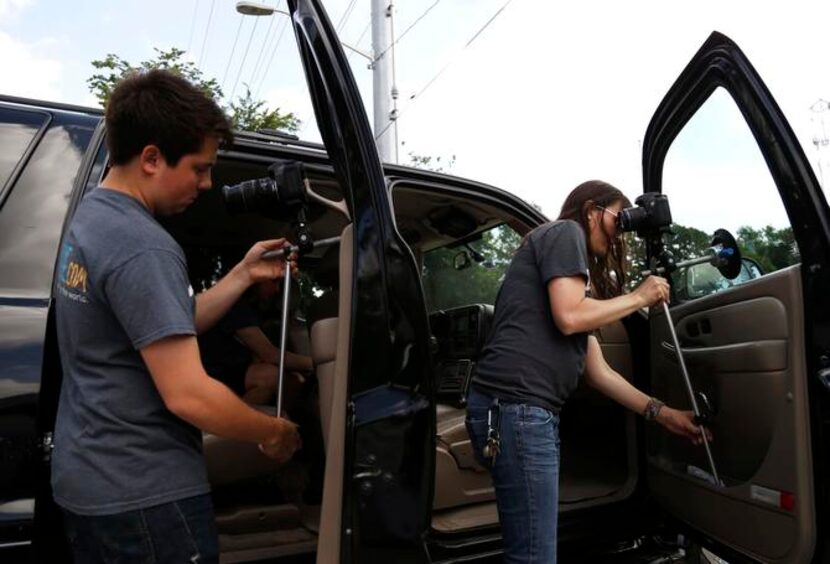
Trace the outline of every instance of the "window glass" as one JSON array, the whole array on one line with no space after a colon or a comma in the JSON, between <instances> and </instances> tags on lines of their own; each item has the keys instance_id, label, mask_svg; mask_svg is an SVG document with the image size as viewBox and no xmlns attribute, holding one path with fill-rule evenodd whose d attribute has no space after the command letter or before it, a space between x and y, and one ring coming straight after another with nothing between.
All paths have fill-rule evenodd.
<instances>
[{"instance_id":1,"label":"window glass","mask_svg":"<svg viewBox=\"0 0 830 564\"><path fill-rule=\"evenodd\" d=\"M507 224L502 224L481 233L481 238L466 244L455 244L428 251L424 256L422 278L428 310L432 311L477 303L493 305L507 269L515 251L521 241L521 236Z\"/></svg>"},{"instance_id":2,"label":"window glass","mask_svg":"<svg viewBox=\"0 0 830 564\"><path fill-rule=\"evenodd\" d=\"M6 296L43 298L50 295L52 276L62 229L76 176L94 129L93 124L52 123L6 199L0 214L0 274L0 294Z\"/></svg>"},{"instance_id":3,"label":"window glass","mask_svg":"<svg viewBox=\"0 0 830 564\"><path fill-rule=\"evenodd\" d=\"M38 130L49 118L44 114L8 108L0 108L0 192L1 194L17 164L23 156Z\"/></svg>"},{"instance_id":4,"label":"window glass","mask_svg":"<svg viewBox=\"0 0 830 564\"><path fill-rule=\"evenodd\" d=\"M693 299L712 294L797 263L800 258L787 215L776 186L756 141L736 104L726 90L718 87L683 128L670 147L665 160L663 175L663 193L668 196L672 212L674 234L668 247L681 267L673 274L673 287L679 299ZM728 230L735 238L745 260L738 278L728 280L715 268L707 263L683 267L682 262L705 255L711 244L714 231L720 228Z\"/></svg>"}]
</instances>

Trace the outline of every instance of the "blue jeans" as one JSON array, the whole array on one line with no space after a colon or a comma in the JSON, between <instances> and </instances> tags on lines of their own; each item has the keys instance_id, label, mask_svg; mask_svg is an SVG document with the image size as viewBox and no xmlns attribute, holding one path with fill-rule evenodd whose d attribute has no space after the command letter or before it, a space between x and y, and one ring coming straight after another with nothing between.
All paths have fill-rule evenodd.
<instances>
[{"instance_id":1,"label":"blue jeans","mask_svg":"<svg viewBox=\"0 0 830 564\"><path fill-rule=\"evenodd\" d=\"M495 489L504 550L504 562L510 564L556 564L559 463L559 416L535 405L505 403L471 388L468 397L466 425L475 455L479 463L490 470ZM501 449L493 465L490 460L483 458L482 450L487 440L488 426L488 411L492 408L493 426L498 425Z\"/></svg>"},{"instance_id":2,"label":"blue jeans","mask_svg":"<svg viewBox=\"0 0 830 564\"><path fill-rule=\"evenodd\" d=\"M64 510L67 534L72 550L75 564L156 563L219 563L218 537L210 494L206 494L143 509L103 516L83 516Z\"/></svg>"}]
</instances>

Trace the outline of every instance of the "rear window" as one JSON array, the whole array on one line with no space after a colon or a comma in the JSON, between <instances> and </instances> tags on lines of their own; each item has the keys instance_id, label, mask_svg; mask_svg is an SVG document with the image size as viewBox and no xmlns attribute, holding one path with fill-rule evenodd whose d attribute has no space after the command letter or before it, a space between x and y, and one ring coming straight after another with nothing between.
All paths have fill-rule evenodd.
<instances>
[{"instance_id":1,"label":"rear window","mask_svg":"<svg viewBox=\"0 0 830 564\"><path fill-rule=\"evenodd\" d=\"M31 144L38 131L48 121L48 115L43 113L0 107L0 195L4 192L15 169Z\"/></svg>"}]
</instances>

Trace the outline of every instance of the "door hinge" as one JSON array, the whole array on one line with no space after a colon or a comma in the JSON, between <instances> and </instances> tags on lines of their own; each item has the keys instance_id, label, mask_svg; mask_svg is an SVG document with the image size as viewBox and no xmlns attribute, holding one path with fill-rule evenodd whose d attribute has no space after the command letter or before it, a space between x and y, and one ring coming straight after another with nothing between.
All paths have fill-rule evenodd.
<instances>
[{"instance_id":1,"label":"door hinge","mask_svg":"<svg viewBox=\"0 0 830 564\"><path fill-rule=\"evenodd\" d=\"M347 429L354 429L355 423L355 405L354 401L349 401L347 405L347 412L346 416L347 420Z\"/></svg>"},{"instance_id":2,"label":"door hinge","mask_svg":"<svg viewBox=\"0 0 830 564\"><path fill-rule=\"evenodd\" d=\"M41 446L42 458L43 462L47 463L51 462L52 451L54 450L53 433L51 432L47 432L42 436L40 446Z\"/></svg>"}]
</instances>

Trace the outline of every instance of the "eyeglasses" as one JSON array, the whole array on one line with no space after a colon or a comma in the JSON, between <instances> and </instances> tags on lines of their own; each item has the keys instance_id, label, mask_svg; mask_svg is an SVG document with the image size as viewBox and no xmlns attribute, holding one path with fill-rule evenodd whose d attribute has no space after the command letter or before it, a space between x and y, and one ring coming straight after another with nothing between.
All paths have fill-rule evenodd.
<instances>
[{"instance_id":1,"label":"eyeglasses","mask_svg":"<svg viewBox=\"0 0 830 564\"><path fill-rule=\"evenodd\" d=\"M610 214L614 217L615 226L617 227L618 235L619 235L621 231L620 224L620 218L619 213L605 207L597 205L596 207L604 212L608 212Z\"/></svg>"}]
</instances>

